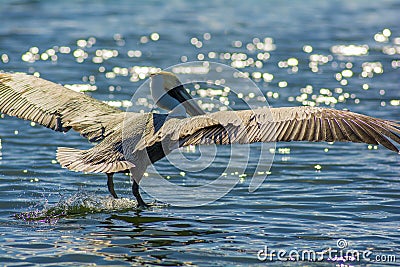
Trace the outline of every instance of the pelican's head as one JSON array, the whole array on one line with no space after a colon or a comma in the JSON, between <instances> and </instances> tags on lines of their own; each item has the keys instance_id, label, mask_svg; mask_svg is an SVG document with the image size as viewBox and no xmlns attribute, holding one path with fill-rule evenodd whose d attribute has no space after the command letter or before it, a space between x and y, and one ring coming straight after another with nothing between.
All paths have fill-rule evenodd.
<instances>
[{"instance_id":1,"label":"pelican's head","mask_svg":"<svg viewBox=\"0 0 400 267\"><path fill-rule=\"evenodd\" d=\"M186 90L176 75L170 72L162 71L151 75L150 80L150 86L151 94L157 106L166 110L172 111L181 104L184 106L185 112L192 116L201 115L205 113L198 105Z\"/></svg>"}]
</instances>

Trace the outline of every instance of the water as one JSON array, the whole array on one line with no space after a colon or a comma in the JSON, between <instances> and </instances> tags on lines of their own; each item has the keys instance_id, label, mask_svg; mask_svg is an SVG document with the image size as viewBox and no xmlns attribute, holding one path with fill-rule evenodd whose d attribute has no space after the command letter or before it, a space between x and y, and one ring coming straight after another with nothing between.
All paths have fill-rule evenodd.
<instances>
[{"instance_id":1,"label":"water","mask_svg":"<svg viewBox=\"0 0 400 267\"><path fill-rule=\"evenodd\" d=\"M257 257L257 252L266 246L270 249L323 251L328 248L337 249L337 240L343 238L351 249L372 251L372 257L396 255L398 263L400 255L399 216L400 171L399 156L382 148L359 144L326 144L286 143L278 144L275 160L267 179L255 193L248 193L249 180L245 178L225 197L209 205L189 209L171 206L157 202L148 210L137 210L131 196L129 178L123 175L115 175L117 191L124 199L114 200L108 196L103 175L75 173L61 168L54 160L57 146L87 148L91 146L76 133L59 134L28 122L5 116L0 121L1 154L0 167L0 262L4 265L24 266L37 265L49 266L124 265L265 265ZM44 78L64 84L94 84L97 89L89 93L99 99L122 105L144 81L140 75L152 68L165 68L183 61L208 60L235 66L248 73L262 90L272 106L318 105L335 107L393 120L399 120L400 26L398 16L400 5L396 0L367 2L363 1L252 1L216 2L150 1L146 2L116 1L2 1L0 5L0 70L40 74ZM207 181L214 178L212 170L182 177L179 170L162 161L156 167L175 181ZM229 159L222 153L216 160L222 163ZM326 259L321 265L336 265ZM123 75L125 68L131 70L128 76ZM148 202L155 201L144 194ZM283 264L298 265L290 261ZM279 266L284 263L274 261Z\"/></svg>"}]
</instances>

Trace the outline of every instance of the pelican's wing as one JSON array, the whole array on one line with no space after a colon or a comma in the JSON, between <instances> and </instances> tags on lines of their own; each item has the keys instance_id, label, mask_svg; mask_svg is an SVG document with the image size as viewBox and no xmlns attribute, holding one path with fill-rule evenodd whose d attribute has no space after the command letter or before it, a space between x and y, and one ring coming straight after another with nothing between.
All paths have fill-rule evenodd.
<instances>
[{"instance_id":1,"label":"pelican's wing","mask_svg":"<svg viewBox=\"0 0 400 267\"><path fill-rule=\"evenodd\" d=\"M264 108L252 110L234 111L225 111L179 120L172 119L167 121L151 140L146 140L146 146L150 147L161 142L166 142L175 148L174 143L180 146L203 144L220 144L287 141L325 141L329 142L340 141L346 141L373 144L381 144L391 150L399 153L398 149L388 138L392 139L395 143L400 143L400 125L392 121L379 119L356 113L326 108L310 107L287 107L285 108Z\"/></svg>"},{"instance_id":2,"label":"pelican's wing","mask_svg":"<svg viewBox=\"0 0 400 267\"><path fill-rule=\"evenodd\" d=\"M0 112L12 116L33 121L53 130L65 132L72 128L91 140L100 140L119 120L123 121L123 114L121 110L110 106L87 95L73 91L61 85L33 76L21 73L0 73Z\"/></svg>"},{"instance_id":3,"label":"pelican's wing","mask_svg":"<svg viewBox=\"0 0 400 267\"><path fill-rule=\"evenodd\" d=\"M75 171L111 173L125 171L131 168L135 167L134 160L135 156L132 152L135 148L136 144L147 135L154 136L154 125L157 129L158 123L162 124L167 115L155 114L141 114L126 112L124 123L121 123L114 128L116 129L95 146L87 150L81 150L72 148L62 147L58 147L56 158L62 166ZM153 120L156 116L159 119Z\"/></svg>"}]
</instances>

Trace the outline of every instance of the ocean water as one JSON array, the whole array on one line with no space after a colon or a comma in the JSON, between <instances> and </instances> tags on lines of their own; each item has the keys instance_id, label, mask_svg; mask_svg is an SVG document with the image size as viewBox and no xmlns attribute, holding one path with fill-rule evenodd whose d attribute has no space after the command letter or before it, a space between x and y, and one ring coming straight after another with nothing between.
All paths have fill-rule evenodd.
<instances>
[{"instance_id":1,"label":"ocean water","mask_svg":"<svg viewBox=\"0 0 400 267\"><path fill-rule=\"evenodd\" d=\"M400 156L379 146L342 143L279 143L268 151L276 153L271 168L267 164L259 175L270 174L255 192L249 192L250 177L256 171L261 144L251 144L248 169L232 174L239 182L228 194L209 204L190 208L168 205L143 192L146 201L153 204L149 209L139 210L131 193L129 177L122 174L115 175L116 190L122 198L113 200L108 194L105 175L72 172L62 168L55 160L55 152L58 146L88 148L92 145L76 133L61 134L16 118L1 116L0 124L0 266L92 266L153 265L183 266L300 265L345 266L398 264L400 260ZM124 109L152 71L191 61L211 61L236 68L256 84L271 107L311 105L349 110L377 117L398 121L400 113L400 26L399 19L400 5L398 1L229 1L20 1L0 1L0 70L8 72L26 72L85 92L96 98ZM186 166L170 164L168 160L159 161L146 175L150 178L158 173L179 185L199 185L213 181L231 158L228 148L219 148L217 157L207 156L214 147L192 147L180 151L187 159L195 159L202 153L202 160L213 162L212 167L201 171L182 171ZM233 108L244 108L237 98L226 97L215 88L207 89L207 84L193 85L199 95L215 94ZM323 253L323 261L311 262L295 257L308 250ZM367 256L353 258L333 253L334 258L328 259L329 249L345 252L351 249ZM145 96L132 104L139 110L149 110L151 100ZM240 159L245 148L236 145L231 152ZM255 104L262 107L266 102L259 100ZM243 99L253 98L244 92ZM162 187L156 194L163 195Z\"/></svg>"}]
</instances>

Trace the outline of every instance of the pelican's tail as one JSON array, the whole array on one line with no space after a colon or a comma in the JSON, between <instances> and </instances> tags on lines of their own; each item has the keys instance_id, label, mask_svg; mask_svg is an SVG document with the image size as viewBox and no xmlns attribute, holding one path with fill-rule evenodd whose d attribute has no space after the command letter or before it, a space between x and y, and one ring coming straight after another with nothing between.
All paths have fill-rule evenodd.
<instances>
[{"instance_id":1,"label":"pelican's tail","mask_svg":"<svg viewBox=\"0 0 400 267\"><path fill-rule=\"evenodd\" d=\"M70 170L86 172L92 172L96 173L100 172L105 173L110 173L126 171L136 166L134 164L127 161L121 160L108 161L106 160L98 160L99 157L94 158L91 150L82 150L73 148L63 147L58 147L56 157L61 166ZM103 156L99 158L104 158Z\"/></svg>"}]
</instances>

